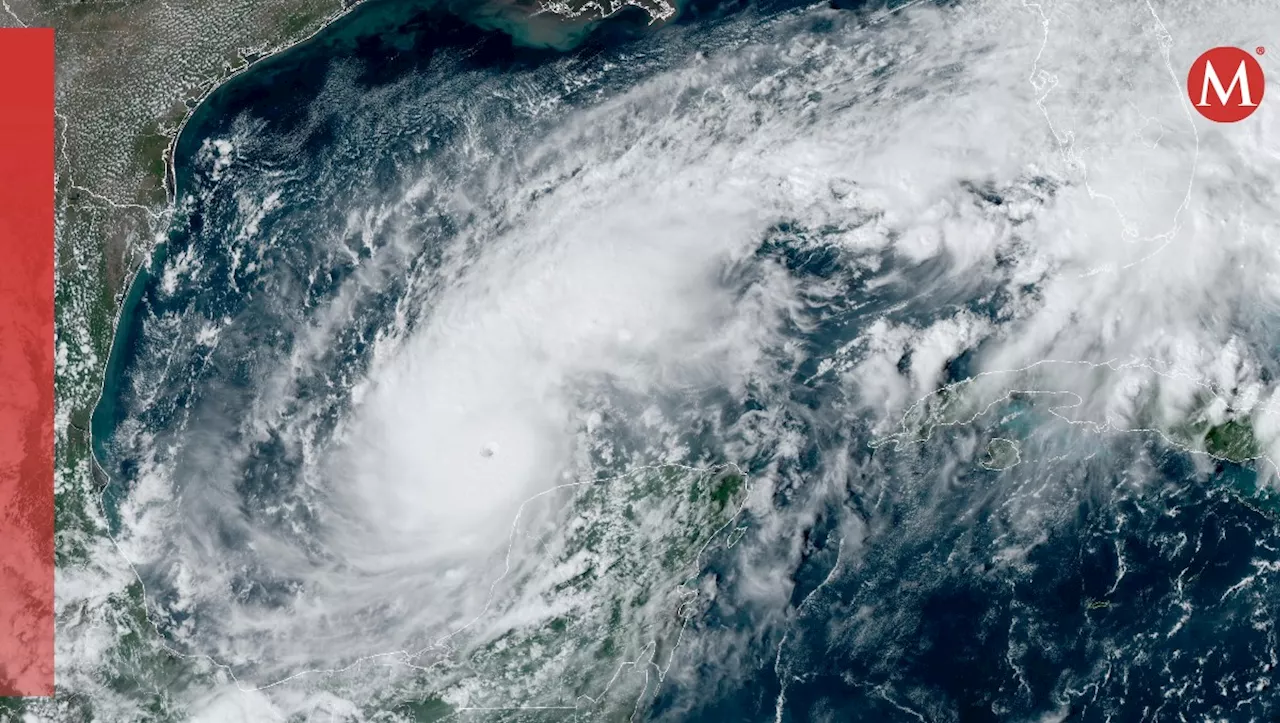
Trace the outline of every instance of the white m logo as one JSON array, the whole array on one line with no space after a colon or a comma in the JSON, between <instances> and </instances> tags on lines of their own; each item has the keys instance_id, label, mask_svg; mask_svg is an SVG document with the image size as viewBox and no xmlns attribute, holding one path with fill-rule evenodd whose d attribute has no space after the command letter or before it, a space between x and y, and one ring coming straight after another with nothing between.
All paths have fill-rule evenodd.
<instances>
[{"instance_id":1,"label":"white m logo","mask_svg":"<svg viewBox=\"0 0 1280 723\"><path fill-rule=\"evenodd\" d=\"M1240 86L1242 101L1240 107L1252 107L1257 105L1252 100L1246 69L1245 60L1241 61L1228 87L1224 89L1212 63L1206 60L1201 97L1196 105L1201 107L1210 106L1206 99L1210 84L1212 84L1221 105L1226 106L1237 85Z\"/></svg>"}]
</instances>

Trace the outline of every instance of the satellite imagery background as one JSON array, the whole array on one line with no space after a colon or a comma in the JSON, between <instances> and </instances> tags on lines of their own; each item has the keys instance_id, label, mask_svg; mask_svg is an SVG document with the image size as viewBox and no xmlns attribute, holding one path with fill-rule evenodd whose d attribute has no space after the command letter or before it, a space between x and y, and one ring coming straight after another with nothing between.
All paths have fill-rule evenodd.
<instances>
[{"instance_id":1,"label":"satellite imagery background","mask_svg":"<svg viewBox=\"0 0 1280 723\"><path fill-rule=\"evenodd\" d=\"M1280 717L1276 620L1280 612L1280 354L1280 119L1273 99L1236 124L1206 120L1188 98L1188 67L1210 47L1244 47L1269 74L1280 9L1260 0L797 2L782 0L475 2L425 0L64 3L4 0L0 24L57 29L56 696L2 700L0 719L18 721L868 721L1268 721Z\"/></svg>"}]
</instances>

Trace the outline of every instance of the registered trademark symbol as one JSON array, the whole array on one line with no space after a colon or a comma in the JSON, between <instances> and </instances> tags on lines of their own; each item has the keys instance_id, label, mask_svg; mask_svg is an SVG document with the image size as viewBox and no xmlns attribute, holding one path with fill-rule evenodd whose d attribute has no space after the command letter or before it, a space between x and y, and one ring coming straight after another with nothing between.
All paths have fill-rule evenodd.
<instances>
[{"instance_id":1,"label":"registered trademark symbol","mask_svg":"<svg viewBox=\"0 0 1280 723\"><path fill-rule=\"evenodd\" d=\"M1266 50L1265 47L1261 46L1257 46L1255 50L1256 54L1260 56L1265 54Z\"/></svg>"}]
</instances>

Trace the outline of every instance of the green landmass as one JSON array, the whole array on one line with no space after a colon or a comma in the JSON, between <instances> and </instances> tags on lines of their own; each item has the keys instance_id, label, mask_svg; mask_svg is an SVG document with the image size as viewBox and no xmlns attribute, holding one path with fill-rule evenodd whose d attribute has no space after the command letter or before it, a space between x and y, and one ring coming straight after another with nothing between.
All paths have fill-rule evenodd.
<instances>
[{"instance_id":1,"label":"green landmass","mask_svg":"<svg viewBox=\"0 0 1280 723\"><path fill-rule=\"evenodd\" d=\"M394 713L407 723L435 723L449 718L457 713L452 706L437 698L430 698L403 703L395 708Z\"/></svg>"},{"instance_id":2,"label":"green landmass","mask_svg":"<svg viewBox=\"0 0 1280 723\"><path fill-rule=\"evenodd\" d=\"M502 608L491 613L500 618L506 609L560 611L553 615L493 634L491 639L459 640L458 645L472 651L463 657L438 663L436 683L425 682L439 701L463 695L472 706L557 708L574 720L625 721L633 714L637 699L648 692L653 669L665 669L678 649L685 623L698 607L697 577L709 549L725 544L748 490L746 477L734 466L705 470L666 465L596 482L578 490L552 529L572 532L553 534L549 546L526 550L534 566L502 592ZM487 721L523 720L518 712L494 713Z\"/></svg>"},{"instance_id":3,"label":"green landmass","mask_svg":"<svg viewBox=\"0 0 1280 723\"><path fill-rule=\"evenodd\" d=\"M1252 425L1248 420L1230 420L1222 424L1211 427L1205 433L1204 440L1206 449L1210 454L1235 462L1242 462L1255 459L1260 455L1260 447L1254 433Z\"/></svg>"},{"instance_id":4,"label":"green landmass","mask_svg":"<svg viewBox=\"0 0 1280 723\"><path fill-rule=\"evenodd\" d=\"M995 471L1001 471L1017 465L1020 460L1020 454L1018 446L1014 441L1002 438L994 438L988 442L984 457L980 463L982 467Z\"/></svg>"},{"instance_id":5,"label":"green landmass","mask_svg":"<svg viewBox=\"0 0 1280 723\"><path fill-rule=\"evenodd\" d=\"M1262 453L1251 422L1247 417L1229 418L1225 421L1217 424L1212 424L1200 417L1191 421L1176 425L1169 431L1173 439L1192 448L1201 450L1217 458L1237 463L1243 463L1259 458Z\"/></svg>"}]
</instances>

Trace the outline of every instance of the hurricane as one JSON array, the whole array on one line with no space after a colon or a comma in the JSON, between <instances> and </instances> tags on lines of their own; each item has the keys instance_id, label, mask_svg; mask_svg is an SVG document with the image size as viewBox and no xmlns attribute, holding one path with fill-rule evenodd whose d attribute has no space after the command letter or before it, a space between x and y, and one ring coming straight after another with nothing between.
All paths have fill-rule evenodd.
<instances>
[{"instance_id":1,"label":"hurricane","mask_svg":"<svg viewBox=\"0 0 1280 723\"><path fill-rule=\"evenodd\" d=\"M177 192L171 223L124 316L102 405L103 506L117 546L143 586L147 618L175 657L207 668L219 682L188 702L194 720L635 720L704 721L1259 720L1275 715L1278 535L1276 486L1280 204L1280 116L1265 102L1245 126L1206 123L1185 94L1185 67L1203 48L1275 35L1280 19L1259 2L1212 13L1182 1L1099 4L971 0L889 6L780 4L693 8L663 26L590 34L572 49L522 47L431 7L392 34L353 27L320 51L319 37L220 88L185 128L175 148Z\"/></svg>"}]
</instances>

